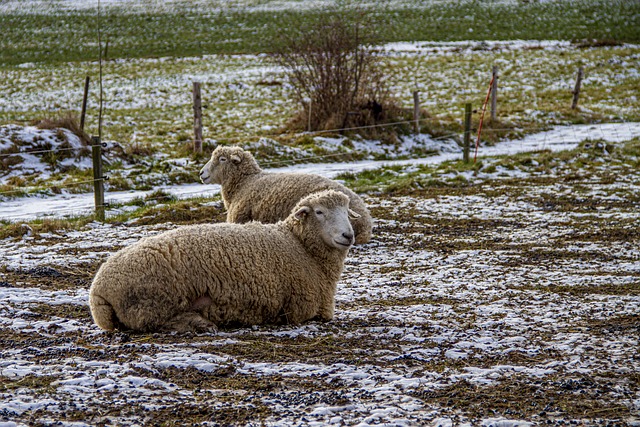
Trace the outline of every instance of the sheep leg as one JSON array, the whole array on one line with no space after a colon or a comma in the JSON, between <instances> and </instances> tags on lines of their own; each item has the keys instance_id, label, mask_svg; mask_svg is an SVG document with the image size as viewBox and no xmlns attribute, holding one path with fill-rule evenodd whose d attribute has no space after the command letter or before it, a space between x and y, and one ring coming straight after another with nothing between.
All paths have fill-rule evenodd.
<instances>
[{"instance_id":1,"label":"sheep leg","mask_svg":"<svg viewBox=\"0 0 640 427\"><path fill-rule=\"evenodd\" d=\"M163 324L162 329L166 331L189 332L218 332L215 324L198 313L193 311L189 311L177 315Z\"/></svg>"},{"instance_id":2,"label":"sheep leg","mask_svg":"<svg viewBox=\"0 0 640 427\"><path fill-rule=\"evenodd\" d=\"M372 237L372 233L368 228L366 223L362 217L356 219L351 219L350 221L352 225L354 231L355 237L355 244L359 245L368 243Z\"/></svg>"},{"instance_id":3,"label":"sheep leg","mask_svg":"<svg viewBox=\"0 0 640 427\"><path fill-rule=\"evenodd\" d=\"M316 320L324 322L327 322L332 320L334 316L334 307L333 303L329 304L328 304L323 307L321 307L318 314L315 318Z\"/></svg>"},{"instance_id":4,"label":"sheep leg","mask_svg":"<svg viewBox=\"0 0 640 427\"><path fill-rule=\"evenodd\" d=\"M243 224L243 223L247 223L253 220L251 213L248 209L241 210L237 208L227 213L227 222Z\"/></svg>"}]
</instances>

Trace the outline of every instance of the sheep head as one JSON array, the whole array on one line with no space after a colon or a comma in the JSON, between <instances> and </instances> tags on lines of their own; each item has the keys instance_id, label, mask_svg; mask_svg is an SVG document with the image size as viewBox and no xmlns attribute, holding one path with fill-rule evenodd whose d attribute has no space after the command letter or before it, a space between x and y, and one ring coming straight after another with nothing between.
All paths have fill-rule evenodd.
<instances>
[{"instance_id":1,"label":"sheep head","mask_svg":"<svg viewBox=\"0 0 640 427\"><path fill-rule=\"evenodd\" d=\"M349 219L359 217L359 215L349 209L349 197L343 193L332 190L326 190L308 196L300 200L292 212L288 220L294 223L296 229L302 229L301 233L304 240L316 238L307 234L312 233L319 237L326 246L341 250L348 250L355 242L353 229Z\"/></svg>"},{"instance_id":2,"label":"sheep head","mask_svg":"<svg viewBox=\"0 0 640 427\"><path fill-rule=\"evenodd\" d=\"M213 152L211 158L200 171L200 178L203 183L208 184L217 184L224 185L228 180L239 177L259 173L261 169L250 152L246 151L239 147L218 146Z\"/></svg>"}]
</instances>

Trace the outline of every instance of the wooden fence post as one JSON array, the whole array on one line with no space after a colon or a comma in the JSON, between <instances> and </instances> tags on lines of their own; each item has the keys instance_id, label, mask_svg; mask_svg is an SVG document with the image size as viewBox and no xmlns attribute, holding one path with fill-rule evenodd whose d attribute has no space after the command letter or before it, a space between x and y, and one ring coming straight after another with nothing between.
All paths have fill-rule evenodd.
<instances>
[{"instance_id":1,"label":"wooden fence post","mask_svg":"<svg viewBox=\"0 0 640 427\"><path fill-rule=\"evenodd\" d=\"M413 91L414 108L413 112L414 124L414 132L419 134L420 130L420 109L419 92L417 91Z\"/></svg>"},{"instance_id":2,"label":"wooden fence post","mask_svg":"<svg viewBox=\"0 0 640 427\"><path fill-rule=\"evenodd\" d=\"M86 76L84 88L84 93L83 97L81 113L80 122L80 131L84 131L85 118L86 114L86 110L88 97L89 87L90 77Z\"/></svg>"},{"instance_id":3,"label":"wooden fence post","mask_svg":"<svg viewBox=\"0 0 640 427\"><path fill-rule=\"evenodd\" d=\"M580 91L581 86L581 82L583 78L584 74L584 70L583 67L579 67L578 73L575 86L573 93L573 99L571 108L573 109L577 108Z\"/></svg>"},{"instance_id":4,"label":"wooden fence post","mask_svg":"<svg viewBox=\"0 0 640 427\"><path fill-rule=\"evenodd\" d=\"M494 65L492 71L492 82L493 80L491 91L491 119L492 123L495 122L497 113L497 101L498 79L498 67Z\"/></svg>"},{"instance_id":5,"label":"wooden fence post","mask_svg":"<svg viewBox=\"0 0 640 427\"><path fill-rule=\"evenodd\" d=\"M93 178L94 176L94 195L96 218L100 221L105 221L104 189L104 180L102 166L102 147L100 137L93 136L91 140L92 144Z\"/></svg>"},{"instance_id":6,"label":"wooden fence post","mask_svg":"<svg viewBox=\"0 0 640 427\"><path fill-rule=\"evenodd\" d=\"M193 82L194 122L194 152L198 153L202 153L202 142L203 138L202 133L202 118L201 95L201 84L198 82Z\"/></svg>"},{"instance_id":7,"label":"wooden fence post","mask_svg":"<svg viewBox=\"0 0 640 427\"><path fill-rule=\"evenodd\" d=\"M464 135L463 150L463 163L469 163L470 143L471 128L472 106L470 102L465 105Z\"/></svg>"}]
</instances>

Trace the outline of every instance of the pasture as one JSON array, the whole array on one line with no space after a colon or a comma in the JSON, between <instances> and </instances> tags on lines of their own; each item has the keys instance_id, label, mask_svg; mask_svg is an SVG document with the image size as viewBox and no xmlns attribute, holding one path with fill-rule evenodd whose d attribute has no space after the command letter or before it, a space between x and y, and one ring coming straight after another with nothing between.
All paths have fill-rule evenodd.
<instances>
[{"instance_id":1,"label":"pasture","mask_svg":"<svg viewBox=\"0 0 640 427\"><path fill-rule=\"evenodd\" d=\"M455 425L469 423L475 425L635 425L640 407L637 347L640 297L638 262L639 145L636 139L606 158L597 148L587 146L557 155L537 153L496 161L494 175L466 173L472 183L443 181L446 169L413 171L413 180L425 186L422 190L405 186L367 197L376 221L374 242L353 248L338 288L335 320L328 323L313 322L295 327L260 327L223 330L216 335L102 333L92 323L86 300L93 273L108 254L143 237L180 225L152 215L137 224L91 224L78 231L46 232L0 241L5 265L0 277L2 365L0 418L30 425L48 425L60 420L65 425L197 425Z\"/></svg>"},{"instance_id":2,"label":"pasture","mask_svg":"<svg viewBox=\"0 0 640 427\"><path fill-rule=\"evenodd\" d=\"M106 1L102 8L102 46L103 140L113 147L106 170L111 179L106 190L149 189L160 184L194 182L199 165L217 144L241 144L253 149L262 162L285 161L326 161L425 155L424 151L404 154L397 139L377 141L384 146L383 154L349 148L360 141L357 135L302 135L283 131L297 107L292 102L291 87L270 58L268 46L255 47L254 43L277 42L277 32L313 21L323 8L311 7L309 2L202 2L150 2L143 5ZM472 103L475 130L494 64L499 70L499 86L496 123L486 123L483 139L489 143L506 138L513 139L560 124L640 121L640 103L637 99L639 43L638 5L634 2L590 2L567 5L563 2L432 2L391 2L365 7L377 28L379 55L389 91L403 108L413 108L412 91L420 91L422 112L421 130L436 137L463 133L464 103ZM12 55L0 61L0 123L28 124L42 119L80 113L85 77L91 78L85 131L98 135L100 72L95 8L83 2L65 1L55 6L33 1L33 8L17 8L18 1L0 5L0 16L7 29L0 51ZM71 192L91 191L89 185L76 184L87 180L87 170L80 165L57 169L55 163L43 182L38 174L23 174L18 186L3 178L3 192L51 193L51 186ZM202 81L204 157L192 154L193 122L191 82ZM229 52L212 31L225 27L217 21L221 19L243 32L231 38L240 44ZM578 111L570 108L578 67L586 70ZM212 43L192 53L188 35L210 39ZM339 146L327 146L319 136L346 136ZM493 33L477 30L478 26L492 27ZM168 51L158 46L169 43L174 47ZM441 35L416 32L429 30ZM384 17L392 22L377 22Z\"/></svg>"},{"instance_id":3,"label":"pasture","mask_svg":"<svg viewBox=\"0 0 640 427\"><path fill-rule=\"evenodd\" d=\"M419 90L424 113L419 136L404 128L396 139L367 140L349 132L321 134L290 133L284 130L296 107L291 101L291 88L268 54L278 33L313 23L334 1L102 1L101 34L110 45L103 62L105 169L110 178L106 191L149 191L148 195L111 208L118 212L99 223L90 215L56 215L31 221L0 220L0 425L85 425L414 426L638 425L640 421L640 234L640 139L609 143L595 136L570 149L485 157L482 148L561 125L639 122L640 6L637 2L500 1L339 3L348 10L357 5L370 13L379 29L378 50L390 90L404 108L412 108L412 91ZM92 322L87 302L89 286L97 268L110 254L144 237L186 224L225 221L219 197L178 200L154 188L196 182L199 169L217 144L238 144L253 151L260 165L273 168L309 162L415 159L460 150L464 104L472 102L474 132L494 65L499 67L498 121L484 126L479 162L392 166L337 176L366 199L375 219L373 242L352 248L336 296L336 319L327 323L223 329L217 334L145 334L101 332ZM35 150L48 139L29 125L34 121L79 112L85 76L91 79L86 131L97 135L98 112L97 9L92 3L70 0L47 2L0 1L0 176L0 203L16 200L30 201L92 190L91 165L86 153L73 160L55 156L64 141L50 141L49 157L16 159L16 149ZM204 154L193 154L191 82L203 82ZM584 67L585 76L578 110L570 108L577 67Z\"/></svg>"}]
</instances>

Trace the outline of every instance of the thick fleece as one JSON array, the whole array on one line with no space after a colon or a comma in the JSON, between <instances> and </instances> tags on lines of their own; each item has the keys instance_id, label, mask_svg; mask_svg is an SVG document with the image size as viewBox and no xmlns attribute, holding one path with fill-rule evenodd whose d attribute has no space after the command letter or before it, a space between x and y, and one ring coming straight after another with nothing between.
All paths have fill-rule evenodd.
<instances>
[{"instance_id":1,"label":"thick fleece","mask_svg":"<svg viewBox=\"0 0 640 427\"><path fill-rule=\"evenodd\" d=\"M246 325L269 323L299 323L315 318L326 321L333 318L336 286L343 269L345 257L354 240L353 231L349 221L348 196L336 191L326 191L308 196L297 204L288 218L276 224L251 223L247 224L232 224L228 223L187 226L144 239L114 254L100 267L91 286L89 300L92 316L97 325L105 330L124 329L143 331L213 331L218 326L233 324Z\"/></svg>"},{"instance_id":2,"label":"thick fleece","mask_svg":"<svg viewBox=\"0 0 640 427\"><path fill-rule=\"evenodd\" d=\"M227 210L227 222L244 223L254 220L266 223L274 223L287 217L298 200L309 194L326 189L331 189L342 192L349 197L351 209L361 216L351 221L356 237L356 244L368 243L371 239L373 222L370 213L363 200L354 192L336 181L314 174L292 173L271 173L263 171L259 166L251 153L237 147L219 146L214 151L210 160L200 171L200 177L203 183L220 184L224 203Z\"/></svg>"}]
</instances>

